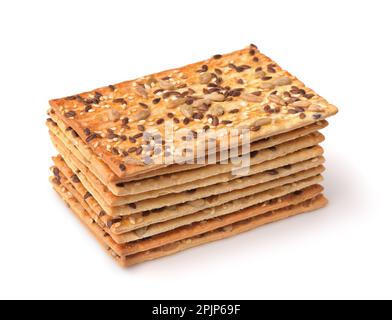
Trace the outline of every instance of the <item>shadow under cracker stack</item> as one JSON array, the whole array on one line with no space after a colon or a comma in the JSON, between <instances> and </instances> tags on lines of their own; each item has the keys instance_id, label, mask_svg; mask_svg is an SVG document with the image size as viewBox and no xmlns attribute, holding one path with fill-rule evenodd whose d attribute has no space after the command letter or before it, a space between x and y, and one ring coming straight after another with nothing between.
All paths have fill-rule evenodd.
<instances>
[{"instance_id":1,"label":"shadow under cracker stack","mask_svg":"<svg viewBox=\"0 0 392 320\"><path fill-rule=\"evenodd\" d=\"M51 100L47 123L50 137L59 154L53 158L51 182L56 191L116 261L124 267L165 256L196 246L243 232L265 224L325 206L327 201L322 194L323 150L319 145L325 138L319 131L328 125L326 118L337 113L337 109L269 58L259 52L255 45L251 45L245 49L224 55L216 55L204 61L60 99Z\"/></svg>"}]
</instances>

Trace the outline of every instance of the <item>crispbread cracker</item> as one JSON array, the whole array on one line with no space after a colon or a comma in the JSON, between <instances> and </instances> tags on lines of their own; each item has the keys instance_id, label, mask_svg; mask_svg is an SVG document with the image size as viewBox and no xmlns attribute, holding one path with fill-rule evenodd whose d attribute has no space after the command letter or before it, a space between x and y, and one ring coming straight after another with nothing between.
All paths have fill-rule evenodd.
<instances>
[{"instance_id":1,"label":"crispbread cracker","mask_svg":"<svg viewBox=\"0 0 392 320\"><path fill-rule=\"evenodd\" d=\"M138 210L137 203L133 203L128 205L125 205L114 207L109 206L102 197L100 192L89 182L81 172L78 172L77 168L73 167L72 163L68 162L66 157L63 158L67 164L78 176L87 190L91 193L100 205L105 212L109 215L113 217L119 217L132 215L136 219L146 210ZM164 215L166 214L171 215L171 211L180 212L186 211L190 213L194 212L195 209L199 207L198 200L194 200L191 205L182 204L174 205L168 207L163 210L160 214ZM164 207L158 203L154 206L158 209ZM194 202L195 207L193 205Z\"/></svg>"},{"instance_id":2,"label":"crispbread cracker","mask_svg":"<svg viewBox=\"0 0 392 320\"><path fill-rule=\"evenodd\" d=\"M125 244L125 248L121 251L121 255L129 255L148 250L187 238L219 228L224 227L230 224L264 213L291 205L294 205L307 200L321 193L323 189L320 185L313 185L300 192L296 192L279 198L268 201L259 205L248 208L234 213L188 225L145 239Z\"/></svg>"},{"instance_id":3,"label":"crispbread cracker","mask_svg":"<svg viewBox=\"0 0 392 320\"><path fill-rule=\"evenodd\" d=\"M124 180L119 179L114 182L109 182L105 177L111 174L110 168L96 156L74 131L68 129L63 122L58 119L54 114L50 113L51 117L46 123L50 131L63 143L65 147L71 151L73 155L97 177L102 183L108 187L114 195L124 195L129 194L126 188L117 186L118 183L129 182ZM296 139L325 128L328 124L327 120L322 120L307 126L301 128L252 143L249 148L251 152L260 150L272 147L276 145ZM132 181L150 178L163 175L200 168L205 166L205 164L184 164L182 165L173 165L146 173L140 176L135 176ZM217 159L220 158L218 153Z\"/></svg>"},{"instance_id":4,"label":"crispbread cracker","mask_svg":"<svg viewBox=\"0 0 392 320\"><path fill-rule=\"evenodd\" d=\"M141 147L142 141L135 139L125 139L121 142L113 141L112 135L106 135L107 128L116 134L132 137L139 132L138 126L143 125L147 131L153 130L164 137L164 123L173 118L179 120L174 124L175 130L185 128L198 133L204 131L207 124L213 133L221 129L237 129L245 127L251 128L251 141L267 137L298 128L335 114L337 109L286 71L282 70L277 64L253 47L249 48L174 70L170 70L134 80L61 99L51 100L50 104L60 119L75 130L92 149L95 154L99 154L103 160L118 177L131 177L147 171L157 169L161 164L147 166L139 165L145 163L145 154L122 152L134 147ZM188 118L180 104L195 106ZM207 108L194 105L201 99L208 100ZM223 112L219 112L219 118L209 107L217 109L218 103ZM179 140L174 140L175 151L179 149ZM156 161L158 154L152 154L150 161ZM194 145L199 145L199 139L195 139Z\"/></svg>"},{"instance_id":5,"label":"crispbread cracker","mask_svg":"<svg viewBox=\"0 0 392 320\"><path fill-rule=\"evenodd\" d=\"M62 154L73 171L79 171L84 175L87 180L97 191L108 206L117 206L149 199L176 194L187 191L209 186L220 183L228 182L241 177L242 176L234 175L231 172L214 175L208 179L200 180L165 188L132 195L120 196L116 196L104 185L101 182L86 166L75 157L73 153L68 153L64 145L55 137L53 137L53 142L58 151ZM306 160L320 155L324 152L321 147L314 147L290 153L291 154L251 166L247 175L251 175L275 168L292 164L302 160Z\"/></svg>"},{"instance_id":6,"label":"crispbread cracker","mask_svg":"<svg viewBox=\"0 0 392 320\"><path fill-rule=\"evenodd\" d=\"M165 232L175 229L182 226L212 218L221 216L232 213L263 202L276 198L321 182L323 180L321 175L312 177L279 187L273 188L263 192L258 192L251 196L244 197L210 208L198 211L192 214L187 214L177 218L160 223L156 223L124 234L128 242L141 239Z\"/></svg>"},{"instance_id":7,"label":"crispbread cracker","mask_svg":"<svg viewBox=\"0 0 392 320\"><path fill-rule=\"evenodd\" d=\"M321 181L322 177L318 174L323 171L323 167L308 170L299 176L294 175L280 179L281 183L270 184L264 184L265 189L258 185L252 196L244 196L238 193L231 202L223 200L215 203L215 207L211 207L203 210L198 210L193 214L182 216L177 212L171 212L171 215L162 215L162 211L154 214L145 218L144 222L142 221L135 223L131 228L135 231L132 231L118 235L113 233L110 229L113 223L104 222L103 218L98 214L96 208L90 203L95 201L93 198L84 196L83 198L95 212L95 220L98 216L100 221L95 221L102 226L108 226L108 231L114 240L118 243L124 243L137 240L167 231L183 225L190 224L194 222L225 215L265 201L273 199L301 189L317 183ZM68 183L73 189L73 187L64 176L63 183L69 189ZM82 199L82 193L74 197ZM139 227L144 224L147 227ZM229 194L225 197L229 198Z\"/></svg>"},{"instance_id":8,"label":"crispbread cracker","mask_svg":"<svg viewBox=\"0 0 392 320\"><path fill-rule=\"evenodd\" d=\"M177 253L181 251L215 241L224 239L256 228L260 226L290 217L298 214L312 211L324 207L328 201L324 196L321 195L297 205L284 208L265 214L260 215L256 217L242 221L236 223L198 236L185 239L179 242L173 243L151 250L128 256L119 262L121 266L128 267L144 262L152 260Z\"/></svg>"},{"instance_id":9,"label":"crispbread cracker","mask_svg":"<svg viewBox=\"0 0 392 320\"><path fill-rule=\"evenodd\" d=\"M178 229L178 232L171 232L139 241L135 242L131 245L119 245L113 242L106 232L96 224L83 207L62 185L53 183L54 188L59 194L71 209L88 228L106 250L113 257L123 266L127 266L163 256L171 248L170 252L174 254L173 249L185 249L196 243L194 240L198 239L210 240L212 241L221 238L216 235L212 237L212 232L231 232L236 228L237 233L250 230L250 226L254 227L286 217L295 212L299 213L298 209L306 207L307 211L316 208L316 204L321 205L321 196L308 200L312 195L316 196L323 189L319 186L313 186L306 189L299 193L292 194L272 203L264 203L263 205L255 206L227 216L222 219L216 219L210 220L203 224L199 223ZM280 209L285 205L289 205L288 210ZM323 206L327 202L323 197ZM196 242L200 244L207 242L202 242L199 240ZM246 221L253 221L251 225ZM300 203L301 199L305 201ZM269 210L278 210L274 212ZM264 219L260 219L263 215Z\"/></svg>"},{"instance_id":10,"label":"crispbread cracker","mask_svg":"<svg viewBox=\"0 0 392 320\"><path fill-rule=\"evenodd\" d=\"M167 189L165 191L157 192L152 195L159 196L166 194L188 190L194 188L192 182L199 180L205 182L197 186L200 187L219 182L210 183L209 181L213 181L212 177L220 174L232 172L239 168L235 163L227 164L214 164L193 170L182 172L126 183L123 185L123 189L130 195L134 195L144 193L149 193L155 190ZM250 162L251 167L258 164L275 159L302 149L314 146L323 141L324 137L321 133L315 132L305 136L273 147L259 152L251 157ZM51 133L50 135L53 143L66 161L70 159L79 170L83 172L86 176L90 178L90 182L99 188L100 184L98 179L94 179L94 174L89 174L87 169L62 142L56 136ZM188 183L188 189L176 186L184 185ZM111 190L111 186L106 187ZM72 164L68 163L71 168Z\"/></svg>"},{"instance_id":11,"label":"crispbread cracker","mask_svg":"<svg viewBox=\"0 0 392 320\"><path fill-rule=\"evenodd\" d=\"M180 200L177 196L182 192L185 196L189 196L189 191L210 186L209 190L212 190L216 184L229 182L235 179L240 179L243 177L234 175L230 172L217 175L209 178L167 188L138 194L121 197L114 196L98 179L94 179L94 175L88 172L88 169L85 167L71 154L66 155L66 151L60 142L53 136L53 142L55 146L63 156L65 161L72 170L82 176L82 180L93 188L98 197L104 202L102 206L110 207L132 203L134 204L140 201L148 199L161 197L167 195L172 195L170 197ZM251 166L249 170L249 175L253 175L261 172L296 163L302 160L307 160L319 156L323 153L323 149L317 146L295 152L285 156ZM126 208L131 213L131 209Z\"/></svg>"},{"instance_id":12,"label":"crispbread cracker","mask_svg":"<svg viewBox=\"0 0 392 320\"><path fill-rule=\"evenodd\" d=\"M106 181L104 177L110 172L109 168L97 156L93 154L89 148L74 131L70 130L52 114L52 118L48 119L46 123L49 129L79 161L91 171L103 184L108 186L114 195L122 195L127 194L126 186L120 188L118 184L130 182L126 180L117 180L113 182ZM322 120L305 127L255 142L250 145L250 151L253 152L269 148L285 142L291 141L304 136L308 135L324 128L329 124L326 120ZM180 172L197 169L208 165L206 164L191 164L173 165L146 173L140 176L135 176L131 181L143 180L149 178ZM219 153L217 158L219 160ZM223 160L227 160L225 157Z\"/></svg>"},{"instance_id":13,"label":"crispbread cracker","mask_svg":"<svg viewBox=\"0 0 392 320\"><path fill-rule=\"evenodd\" d=\"M181 227L174 230L156 235L149 238L122 244L116 243L110 236L111 232L106 226L102 226L100 220L95 215L88 203L65 178L60 181L52 176L51 181L61 187L64 192L70 193L83 208L86 212L84 215L90 224L92 219L101 228L100 232L104 237L103 241L107 245L119 256L125 256L152 249L180 240L191 237L247 219L257 215L288 206L297 204L310 199L320 194L323 190L322 186L318 185L314 185L288 195L270 200L258 205L230 214L220 217L206 220ZM255 213L256 206L258 209Z\"/></svg>"},{"instance_id":14,"label":"crispbread cracker","mask_svg":"<svg viewBox=\"0 0 392 320\"><path fill-rule=\"evenodd\" d=\"M177 193L173 189L171 193L165 192L163 196L157 194L153 197L138 201L132 196L126 196L125 199L117 198L116 202L108 203L107 199L110 195L109 191L103 192L104 186L98 187L92 183L90 179L84 174L78 171L79 168L69 159L66 160L73 165L71 170L60 155L53 158L55 165L59 167L68 178L76 172L78 175L98 192L103 201L109 206L119 206L131 203L139 209L131 213L146 211L195 200L248 187L255 184L268 181L285 176L323 164L325 160L322 156L322 148L315 148L313 149L308 149L257 165L251 168L249 176L240 177L229 174L231 173L215 176L216 184L200 187L196 181L193 185L193 189ZM304 159L299 163L297 159ZM203 186L205 182L201 181Z\"/></svg>"},{"instance_id":15,"label":"crispbread cracker","mask_svg":"<svg viewBox=\"0 0 392 320\"><path fill-rule=\"evenodd\" d=\"M112 207L107 205L101 195L90 182L86 179L82 173L77 171L77 169L72 167L71 163L67 162L67 158L63 158L67 164L78 176L87 190L91 193L102 208L107 214L115 218L126 216L132 216L130 218L131 224L135 225L137 221L145 221L149 220L147 215L146 217L143 212L135 212L135 204L124 206ZM201 208L200 203L202 199L198 199L188 203L184 203L163 208L164 209L154 212L154 219L158 216L167 217L171 217L174 215L181 215L190 214L195 212ZM267 186L278 186L281 180L277 178L276 182L272 181L265 184ZM216 198L219 196L215 196L211 197L207 197L207 202L203 206L210 206L208 199ZM230 197L227 193L224 198L223 195L219 198L221 200ZM296 176L296 177L301 175L300 171ZM163 207L158 204L158 208Z\"/></svg>"},{"instance_id":16,"label":"crispbread cracker","mask_svg":"<svg viewBox=\"0 0 392 320\"><path fill-rule=\"evenodd\" d=\"M65 176L79 193L82 196L87 198L88 203L95 213L103 222L105 226L110 226L111 233L119 235L139 228L147 226L153 223L162 222L178 217L179 213L174 210L166 212L153 211L148 215L144 213L140 214L136 214L129 217L125 217L115 220L105 212L94 198L87 196L90 194L80 181L80 179L72 170L68 168L66 164L62 158L59 156L52 159L56 166ZM324 168L319 166L325 161L322 157L319 158L314 158L310 160L292 165L291 168L285 167L275 169L272 176L268 172L266 178L259 177L258 184L264 183L276 179L287 177L296 173L300 173L302 178L310 177L310 176L321 173ZM281 183L286 184L294 181L299 178L295 176L280 181ZM233 190L229 190L226 192L234 191L236 187L233 187ZM79 175L82 180L83 176ZM308 170L313 168L315 170ZM306 171L305 175L302 174ZM112 221L118 221L115 223Z\"/></svg>"},{"instance_id":17,"label":"crispbread cracker","mask_svg":"<svg viewBox=\"0 0 392 320\"><path fill-rule=\"evenodd\" d=\"M251 177L240 178L247 182L236 184L223 184L220 188L218 184L215 190L205 193L209 196L225 193L240 189L240 185L243 188L281 178L289 176L295 173L302 173L302 171L307 171L309 176L313 174L318 174L324 169L320 166L324 161L324 157L315 158L288 166L278 168L268 172L257 174ZM95 213L101 217L105 225L111 224L111 231L115 234L120 234L131 231L138 228L144 227L153 222L162 222L166 220L177 216L178 212L174 217L172 211L165 213L152 212L152 214L147 216L145 213L135 215L131 217L125 217L116 223L112 225L112 217L108 216L94 198L89 197L89 203L93 208ZM74 186L82 196L89 193L80 182L80 178L84 180L83 176L79 172L79 177L69 168L61 157L58 156L53 158L53 160L56 166ZM196 189L194 194L189 195L188 201L196 200L190 196L197 196L197 199L200 199L203 193ZM285 183L292 182L292 179L287 179L282 181ZM308 171L312 168L316 168L314 171ZM248 180L253 177L251 181Z\"/></svg>"}]
</instances>

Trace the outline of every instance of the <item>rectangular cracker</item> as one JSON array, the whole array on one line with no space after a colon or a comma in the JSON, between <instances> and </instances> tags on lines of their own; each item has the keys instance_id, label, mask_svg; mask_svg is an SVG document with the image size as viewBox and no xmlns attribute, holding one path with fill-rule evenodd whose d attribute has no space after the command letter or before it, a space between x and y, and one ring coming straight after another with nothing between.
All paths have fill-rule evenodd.
<instances>
[{"instance_id":1,"label":"rectangular cracker","mask_svg":"<svg viewBox=\"0 0 392 320\"><path fill-rule=\"evenodd\" d=\"M122 234L140 228L147 226L153 223L162 222L178 217L182 213L177 210L154 210L148 213L146 212L119 219L114 219L106 213L98 203L95 198L89 196L91 193L85 188L81 182L84 179L82 175L77 175L71 170L67 166L60 156L53 159L57 170L61 172L79 193L83 197L88 199L90 205L106 226L110 225L110 230L115 234ZM280 184L285 184L294 182L299 179L303 179L320 173L325 169L320 165L324 162L324 158L320 157L286 167L278 168L271 172L257 175L255 184L252 183L246 187L271 181L271 180L280 179L279 182L268 185L275 187ZM213 196L221 194L219 186L217 188L218 191L212 192L206 197L207 201ZM238 190L235 185L228 189L225 193ZM196 199L189 198L188 202ZM249 179L244 177L243 180ZM287 177L285 180L281 178ZM298 175L294 176L295 172ZM198 190L195 191L196 195Z\"/></svg>"},{"instance_id":2,"label":"rectangular cracker","mask_svg":"<svg viewBox=\"0 0 392 320\"><path fill-rule=\"evenodd\" d=\"M59 138L66 148L70 150L74 156L96 176L103 184L108 186L114 195L124 195L123 193L126 189L117 187L117 183L129 182L119 178L116 182L111 182L104 178L111 174L110 168L104 162L98 158L73 130L68 130L65 124L54 115L50 114L51 116L46 123L49 129L55 136ZM295 130L271 137L254 142L250 146L250 152L257 151L267 148L302 137L325 128L328 124L327 120L323 120ZM205 164L184 164L182 165L173 165L138 176L133 177L132 181L154 177L199 168L205 166ZM217 154L217 160L227 160L229 153L223 158ZM238 154L242 154L240 149Z\"/></svg>"},{"instance_id":3,"label":"rectangular cracker","mask_svg":"<svg viewBox=\"0 0 392 320\"><path fill-rule=\"evenodd\" d=\"M181 213L183 216L160 223L155 223L145 227L134 230L123 235L127 242L141 239L172 230L185 225L204 220L221 216L244 209L251 206L256 205L265 201L282 196L287 194L304 188L311 185L320 183L322 179L321 175L319 175L290 184L279 187L277 187L267 191L257 193L251 196L244 197L210 208L196 211L195 213Z\"/></svg>"},{"instance_id":4,"label":"rectangular cracker","mask_svg":"<svg viewBox=\"0 0 392 320\"><path fill-rule=\"evenodd\" d=\"M224 239L256 228L266 224L274 222L300 214L316 210L326 206L328 201L324 196L321 195L297 205L284 208L243 221L235 223L235 224L194 237L185 239L184 240L151 250L142 252L134 255L128 256L124 259L120 259L119 264L124 267L129 267L144 262L168 256L188 249L215 241Z\"/></svg>"},{"instance_id":5,"label":"rectangular cracker","mask_svg":"<svg viewBox=\"0 0 392 320\"><path fill-rule=\"evenodd\" d=\"M264 213L300 203L315 197L320 194L323 190L322 186L318 185L313 185L299 191L291 193L285 196L273 199L252 207L230 214L217 218L210 219L184 226L179 228L144 239L127 243L121 244L116 243L110 235L110 231L106 226L102 226L92 210L87 201L80 197L75 189L72 188L67 181L52 177L52 183L58 186L65 192L69 193L74 198L71 202L75 202L83 207L84 213L84 221L90 223L98 225L101 229L99 233L104 243L119 256L126 256L155 248L217 229ZM257 206L258 210L254 210Z\"/></svg>"},{"instance_id":6,"label":"rectangular cracker","mask_svg":"<svg viewBox=\"0 0 392 320\"><path fill-rule=\"evenodd\" d=\"M68 167L63 158L59 155L53 158L55 164L68 178L76 173L85 185L94 189L108 206L119 206L133 203L137 210L132 213L155 209L160 207L173 205L239 189L285 176L323 164L325 160L322 156L322 148L315 148L303 150L292 154L256 165L249 169L249 176L234 176L230 173L214 176L215 184L214 181L209 181L207 187L205 181L200 181L201 188L198 181L188 186L184 192L179 187L160 193L156 192L147 193L143 198L141 195L118 197L113 196L103 185L94 184L94 180L90 176L86 176L70 159L66 160L72 164L72 169ZM304 161L298 162L299 158Z\"/></svg>"},{"instance_id":7,"label":"rectangular cracker","mask_svg":"<svg viewBox=\"0 0 392 320\"><path fill-rule=\"evenodd\" d=\"M251 128L251 141L290 131L310 124L337 113L337 108L318 95L292 75L285 71L269 58L262 54L253 46L245 49L190 65L174 70L170 70L133 80L60 99L51 100L50 104L57 116L77 133L111 169L119 177L130 177L162 167L162 164L145 165L145 155L129 154L125 156L123 151L142 145L142 141L137 139L133 141L128 139L138 133L138 125L143 125L147 131L154 131L165 137L163 124L168 123L171 118L180 119L174 126L176 130L185 129L199 133L204 132L206 124L210 126L209 132L215 133L221 129L232 129ZM211 107L203 110L197 106L198 121L185 121L183 105L176 106L179 102L183 103L184 98L184 105L195 105L199 99L205 99ZM106 129L112 129L111 133L123 135L126 139L119 143L112 136L107 134ZM218 103L225 112L218 118L216 111L212 112L210 108L217 108ZM174 149L179 150L181 141L174 140ZM154 153L149 161L155 162L158 155ZM211 78L205 84L203 80L207 76ZM122 152L113 152L114 148ZM196 138L195 145L200 142Z\"/></svg>"},{"instance_id":8,"label":"rectangular cracker","mask_svg":"<svg viewBox=\"0 0 392 320\"><path fill-rule=\"evenodd\" d=\"M249 176L240 177L231 175L231 173L223 174L214 177L217 184L209 185L215 181L208 181L208 186L203 187L207 182L201 181L201 188L197 182L189 186L186 191L176 193L179 188L172 188L162 196L158 194L154 197L149 197L135 202L135 196L117 197L117 203L108 203L107 198L110 197L110 192L105 192L104 185L98 188L81 172L79 172L77 167L72 162L72 169L70 169L64 160L60 155L52 159L56 166L69 178L76 173L78 177L89 191L97 196L97 200L103 201L108 207L117 206L123 206L131 203L135 207L130 214L148 211L164 207L191 201L211 196L229 192L290 175L305 170L316 167L324 163L324 158L320 157L322 154L322 148L313 148L294 153L284 157L262 163L251 168ZM305 161L296 162L301 159ZM70 162L69 158L66 162Z\"/></svg>"},{"instance_id":9,"label":"rectangular cracker","mask_svg":"<svg viewBox=\"0 0 392 320\"><path fill-rule=\"evenodd\" d=\"M96 187L89 182L81 172L78 172L78 168L73 165L63 153L62 155L68 166L77 174L86 188L96 199L105 211L108 214L114 217L116 217L134 214L143 211L143 208L139 208L134 202L130 204L113 207L107 204L102 195ZM195 188L199 188L219 183L221 177L215 175L216 180L212 177L208 179L198 180L197 183L187 184L185 191L191 189ZM176 187L172 187L165 190L164 194L168 194L184 190L182 187L174 188ZM274 152L269 151L267 155L272 157ZM312 152L320 152L319 148L318 150L310 150L309 154ZM158 204L156 204L156 208L163 207ZM159 196L164 192L161 192L156 195ZM222 169L220 166L218 169Z\"/></svg>"},{"instance_id":10,"label":"rectangular cracker","mask_svg":"<svg viewBox=\"0 0 392 320\"><path fill-rule=\"evenodd\" d=\"M303 212L313 210L326 204L326 199L320 196L308 200L312 193L316 196L322 189L321 187L317 190L317 186L310 187L316 190L305 189L301 192L287 196L280 201L276 201L270 204L249 208L240 212L225 217L226 221L216 219L190 226L165 234L136 242L131 246L126 247L115 244L107 235L107 233L98 226L73 196L62 187L61 184L53 184L54 188L75 214L88 228L109 253L123 266L127 266L160 257L169 251L172 253L178 252L180 248L187 249L191 244L196 245L195 239L204 238L204 242L197 241L199 244L206 243L206 240L219 239L216 234L213 238L211 235L216 232L232 232L235 227L237 233L249 230L253 227L277 220L297 213L306 208ZM290 207L285 210L282 206L286 204ZM300 196L305 202L298 202ZM265 211L269 209L274 211Z\"/></svg>"},{"instance_id":11,"label":"rectangular cracker","mask_svg":"<svg viewBox=\"0 0 392 320\"><path fill-rule=\"evenodd\" d=\"M159 192L155 192L153 196L168 194L188 190L178 186L183 185L188 183L189 189L193 189L193 182L198 180L206 183L198 185L199 187L208 185L212 181L211 177L216 176L220 174L232 172L240 167L236 164L232 162L228 164L214 164L188 171L175 173L157 177L125 183L122 186L127 195L133 195L145 193L150 193L155 190L162 190ZM313 133L285 143L283 143L267 149L253 153L249 161L251 166L259 164L263 162L275 159L302 149L314 146L323 141L325 136L318 132ZM94 179L94 174L89 175L86 167L74 155L58 138L51 133L50 135L54 145L66 161L71 168L76 167L86 175L86 177L90 177L90 183L98 187L103 185L99 183L98 179ZM104 188L100 187L100 191L102 192ZM112 191L110 186L106 187Z\"/></svg>"},{"instance_id":12,"label":"rectangular cracker","mask_svg":"<svg viewBox=\"0 0 392 320\"><path fill-rule=\"evenodd\" d=\"M77 150L77 145L81 144L76 139L70 140L71 133L68 133L67 138L57 127L54 122L48 127L50 128L55 137L55 144L62 154L69 155L67 161L72 163L73 167L79 169L86 177L91 184L95 186L105 200L108 205L113 206L122 204L123 196L128 196L126 202L127 203L134 202L159 196L172 193L176 193L187 190L186 188L177 187L161 188L161 190L144 192L137 194L130 195L130 191L127 191L127 183L123 183L121 188L116 184L110 183L107 186L97 175L96 169L94 169L94 162L87 161L84 157L82 153ZM281 142L285 141L284 137L280 138L276 137L273 142L262 144L264 145L257 148L251 148L254 152L260 148L269 148L274 146ZM314 133L316 128L321 126L319 125L302 129L297 138L302 137L307 133ZM164 177L178 180L177 176L172 176L167 173ZM193 186L193 183L189 183L189 189L197 188L198 186ZM295 140L295 136L289 136L287 141ZM325 123L320 125L323 127L328 124ZM177 181L173 181L173 183L180 183ZM232 176L230 173L225 176ZM188 172L192 173L194 170Z\"/></svg>"},{"instance_id":13,"label":"rectangular cracker","mask_svg":"<svg viewBox=\"0 0 392 320\"><path fill-rule=\"evenodd\" d=\"M128 205L113 207L108 206L102 198L100 193L89 183L81 173L76 174L90 194L91 193L102 208L106 214L116 218L126 216L132 216L132 224L139 220L146 212L146 210L137 210L137 203L133 203L132 205ZM200 208L210 202L209 199L214 199L211 197L206 197L207 201L202 206L200 203L203 199L199 199L183 203L176 205L168 206L158 212L154 210L154 216L166 216L172 216L173 213L180 214L189 214ZM241 192L244 189L233 191L236 193L227 193L214 196L215 200L219 197L220 202L227 198L233 197ZM276 179L262 184L260 187L265 188L278 185L283 179ZM165 206L163 205L159 205L159 200L154 209L162 208ZM246 192L252 193L251 187L246 188ZM301 171L295 175L295 178L301 177Z\"/></svg>"},{"instance_id":14,"label":"rectangular cracker","mask_svg":"<svg viewBox=\"0 0 392 320\"><path fill-rule=\"evenodd\" d=\"M180 226L199 221L229 214L236 211L288 194L307 187L322 181L322 177L316 174L323 170L315 168L313 172L308 170L309 179L305 173L301 175L302 181L294 175L290 178L289 177L273 188L256 190L252 196L244 196L238 195L237 199L222 204L216 203L214 207L202 210L195 208L196 211L192 214L184 215L176 211L167 212L163 211L155 213L152 216L144 217L145 220L134 224L132 231L118 235L113 233L110 228L118 222L110 223L102 223L103 219L99 216L99 222L96 215L95 220L99 225L108 227L108 232L117 243L124 243L137 240L171 230ZM61 173L57 172L57 179L62 182L71 193L82 202L82 194L75 194L76 189L71 185ZM89 199L89 204L95 200L91 197L83 197L83 200ZM140 227L141 224L147 225L144 227Z\"/></svg>"}]
</instances>

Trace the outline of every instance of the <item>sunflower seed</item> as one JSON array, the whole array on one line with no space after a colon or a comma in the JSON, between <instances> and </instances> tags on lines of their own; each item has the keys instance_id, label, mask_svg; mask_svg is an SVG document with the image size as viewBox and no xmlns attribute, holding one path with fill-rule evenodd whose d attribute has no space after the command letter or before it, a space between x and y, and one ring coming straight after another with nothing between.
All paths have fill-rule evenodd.
<instances>
[{"instance_id":1,"label":"sunflower seed","mask_svg":"<svg viewBox=\"0 0 392 320\"><path fill-rule=\"evenodd\" d=\"M193 109L192 106L185 104L184 104L180 106L180 110L183 115L187 118L192 118L193 113Z\"/></svg>"},{"instance_id":2,"label":"sunflower seed","mask_svg":"<svg viewBox=\"0 0 392 320\"><path fill-rule=\"evenodd\" d=\"M113 109L109 109L108 112L108 117L110 121L118 121L120 118L120 114L117 110Z\"/></svg>"},{"instance_id":3,"label":"sunflower seed","mask_svg":"<svg viewBox=\"0 0 392 320\"><path fill-rule=\"evenodd\" d=\"M270 101L279 105L285 105L285 103L283 99L279 96L275 95L270 95L269 98Z\"/></svg>"},{"instance_id":4,"label":"sunflower seed","mask_svg":"<svg viewBox=\"0 0 392 320\"><path fill-rule=\"evenodd\" d=\"M178 98L174 100L172 100L170 101L167 107L170 109L176 108L177 107L185 103L187 99L185 98Z\"/></svg>"},{"instance_id":5,"label":"sunflower seed","mask_svg":"<svg viewBox=\"0 0 392 320\"><path fill-rule=\"evenodd\" d=\"M197 108L203 105L210 106L211 104L211 100L209 99L198 99L193 102L193 106L195 106Z\"/></svg>"},{"instance_id":6,"label":"sunflower seed","mask_svg":"<svg viewBox=\"0 0 392 320\"><path fill-rule=\"evenodd\" d=\"M223 107L220 105L214 105L209 109L209 113L213 115L214 116L219 116L223 115L225 111Z\"/></svg>"},{"instance_id":7,"label":"sunflower seed","mask_svg":"<svg viewBox=\"0 0 392 320\"><path fill-rule=\"evenodd\" d=\"M199 78L201 84L206 84L210 82L212 78L212 74L207 72L206 73L202 73Z\"/></svg>"},{"instance_id":8,"label":"sunflower seed","mask_svg":"<svg viewBox=\"0 0 392 320\"><path fill-rule=\"evenodd\" d=\"M321 106L316 104L312 104L308 109L309 111L316 112L323 112L324 110Z\"/></svg>"},{"instance_id":9,"label":"sunflower seed","mask_svg":"<svg viewBox=\"0 0 392 320\"><path fill-rule=\"evenodd\" d=\"M311 104L311 102L306 100L300 100L298 101L297 101L293 103L292 104L293 107L297 107L306 108L310 106Z\"/></svg>"},{"instance_id":10,"label":"sunflower seed","mask_svg":"<svg viewBox=\"0 0 392 320\"><path fill-rule=\"evenodd\" d=\"M175 86L171 81L167 80L160 80L159 83L160 87L165 90L171 90L175 89Z\"/></svg>"},{"instance_id":11,"label":"sunflower seed","mask_svg":"<svg viewBox=\"0 0 392 320\"><path fill-rule=\"evenodd\" d=\"M145 88L141 85L137 85L135 88L136 94L140 96L140 97L147 98L148 96L148 94Z\"/></svg>"},{"instance_id":12,"label":"sunflower seed","mask_svg":"<svg viewBox=\"0 0 392 320\"><path fill-rule=\"evenodd\" d=\"M285 76L281 76L283 77L280 77L274 80L273 82L275 86L282 86L291 84L291 79Z\"/></svg>"},{"instance_id":13,"label":"sunflower seed","mask_svg":"<svg viewBox=\"0 0 392 320\"><path fill-rule=\"evenodd\" d=\"M273 83L269 82L263 82L258 86L262 89L267 90L273 89L275 87Z\"/></svg>"},{"instance_id":14,"label":"sunflower seed","mask_svg":"<svg viewBox=\"0 0 392 320\"><path fill-rule=\"evenodd\" d=\"M264 71L260 70L261 71L256 71L255 76L259 78L263 78L266 74Z\"/></svg>"},{"instance_id":15,"label":"sunflower seed","mask_svg":"<svg viewBox=\"0 0 392 320\"><path fill-rule=\"evenodd\" d=\"M225 96L224 95L217 92L215 92L205 95L205 99L209 99L209 100L221 102L225 100Z\"/></svg>"},{"instance_id":16,"label":"sunflower seed","mask_svg":"<svg viewBox=\"0 0 392 320\"><path fill-rule=\"evenodd\" d=\"M273 121L269 118L262 118L255 120L252 124L252 126L261 126L266 125L271 123Z\"/></svg>"},{"instance_id":17,"label":"sunflower seed","mask_svg":"<svg viewBox=\"0 0 392 320\"><path fill-rule=\"evenodd\" d=\"M246 93L244 91L241 95L241 98L245 100L245 101L252 102L259 102L263 101L263 97L262 96L258 96L250 93Z\"/></svg>"},{"instance_id":18,"label":"sunflower seed","mask_svg":"<svg viewBox=\"0 0 392 320\"><path fill-rule=\"evenodd\" d=\"M131 117L133 121L138 121L147 119L150 115L150 112L147 110L143 109L138 111L134 114Z\"/></svg>"}]
</instances>

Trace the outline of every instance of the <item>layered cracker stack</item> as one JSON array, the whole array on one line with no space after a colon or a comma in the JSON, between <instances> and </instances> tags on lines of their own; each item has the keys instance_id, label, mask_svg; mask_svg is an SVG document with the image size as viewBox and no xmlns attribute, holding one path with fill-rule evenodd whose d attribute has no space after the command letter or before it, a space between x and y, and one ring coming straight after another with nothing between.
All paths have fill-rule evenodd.
<instances>
[{"instance_id":1,"label":"layered cracker stack","mask_svg":"<svg viewBox=\"0 0 392 320\"><path fill-rule=\"evenodd\" d=\"M327 202L322 194L323 150L319 145L325 137L318 131L327 126L325 118L336 113L336 108L252 46L226 55L216 55L205 61L76 95L50 101L47 124L51 139L59 154L53 160L51 183L56 191L116 261L124 267L175 253L199 245L231 236L271 222L323 207ZM214 143L217 147L196 152L203 143Z\"/></svg>"}]
</instances>

